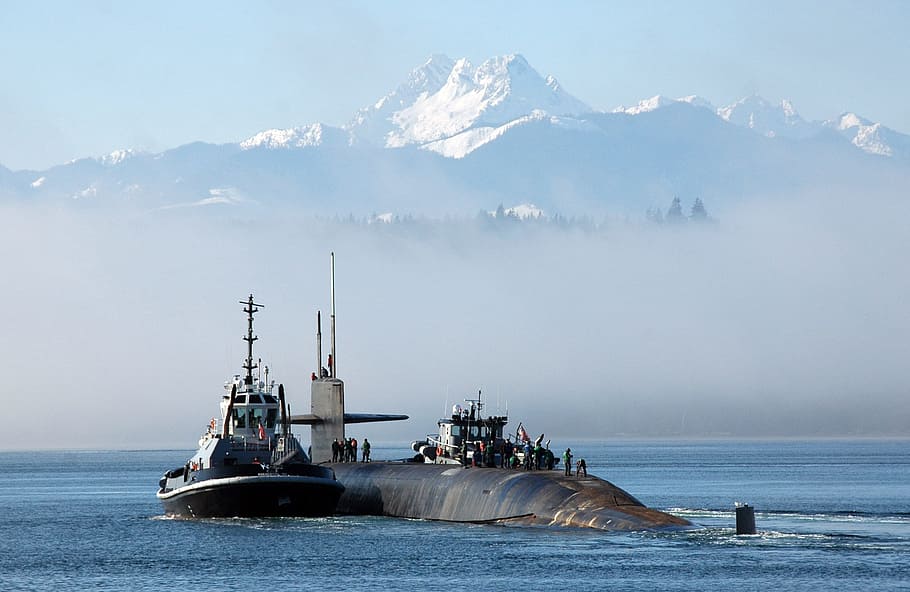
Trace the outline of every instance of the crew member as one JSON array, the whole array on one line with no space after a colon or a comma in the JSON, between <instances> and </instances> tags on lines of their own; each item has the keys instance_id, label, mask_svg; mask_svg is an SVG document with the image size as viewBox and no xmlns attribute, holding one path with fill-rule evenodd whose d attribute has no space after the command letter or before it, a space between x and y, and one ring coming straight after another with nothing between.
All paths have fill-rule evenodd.
<instances>
[{"instance_id":1,"label":"crew member","mask_svg":"<svg viewBox=\"0 0 910 592\"><path fill-rule=\"evenodd\" d=\"M583 473L586 478L587 476L585 459L579 459L577 462L576 472L576 476L580 477Z\"/></svg>"},{"instance_id":2,"label":"crew member","mask_svg":"<svg viewBox=\"0 0 910 592\"><path fill-rule=\"evenodd\" d=\"M564 464L565 468L565 476L571 476L572 460L573 456L571 453L571 449L567 448L563 455Z\"/></svg>"}]
</instances>

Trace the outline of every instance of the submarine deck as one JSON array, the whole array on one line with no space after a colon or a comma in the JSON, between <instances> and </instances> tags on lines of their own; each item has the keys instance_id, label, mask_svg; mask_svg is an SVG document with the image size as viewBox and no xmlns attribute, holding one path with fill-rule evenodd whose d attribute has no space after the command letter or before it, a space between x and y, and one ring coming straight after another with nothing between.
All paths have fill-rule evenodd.
<instances>
[{"instance_id":1,"label":"submarine deck","mask_svg":"<svg viewBox=\"0 0 910 592\"><path fill-rule=\"evenodd\" d=\"M339 514L372 515L472 523L511 523L533 525L587 527L608 530L640 530L692 527L691 523L681 518L647 507L627 492L607 481L595 476L582 477L566 476L560 471L531 471L399 462L374 462L370 463L328 463L345 487L336 510Z\"/></svg>"}]
</instances>

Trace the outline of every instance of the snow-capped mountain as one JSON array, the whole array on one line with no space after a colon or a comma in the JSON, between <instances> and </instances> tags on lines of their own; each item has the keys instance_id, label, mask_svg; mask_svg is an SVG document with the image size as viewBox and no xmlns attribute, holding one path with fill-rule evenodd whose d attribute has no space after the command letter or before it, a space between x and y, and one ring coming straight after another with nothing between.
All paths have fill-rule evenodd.
<instances>
[{"instance_id":1,"label":"snow-capped mountain","mask_svg":"<svg viewBox=\"0 0 910 592\"><path fill-rule=\"evenodd\" d=\"M620 106L612 112L633 115L650 112L683 102L713 110L721 119L738 126L747 128L763 136L802 140L815 136L826 129L835 130L846 138L855 146L866 153L889 157L910 158L910 137L888 128L879 123L874 123L853 113L844 113L837 118L825 121L807 121L801 117L791 101L785 99L775 104L757 95L751 95L724 107L714 108L709 101L695 95L673 99L657 95L630 107Z\"/></svg>"},{"instance_id":2,"label":"snow-capped mountain","mask_svg":"<svg viewBox=\"0 0 910 592\"><path fill-rule=\"evenodd\" d=\"M621 105L614 109L612 113L624 113L630 115L636 115L642 113L653 111L657 109L678 103L686 103L694 106L706 108L714 111L715 107L707 100L697 95L691 95L674 99L669 98L661 95L657 95L650 98L641 100L637 105L629 107Z\"/></svg>"},{"instance_id":3,"label":"snow-capped mountain","mask_svg":"<svg viewBox=\"0 0 910 592\"><path fill-rule=\"evenodd\" d=\"M120 149L96 159L104 166L115 166L129 159L142 154L143 152L132 149Z\"/></svg>"},{"instance_id":4,"label":"snow-capped mountain","mask_svg":"<svg viewBox=\"0 0 910 592\"><path fill-rule=\"evenodd\" d=\"M306 126L284 129L272 129L263 131L239 143L241 149L246 150L257 148L282 149L317 147L329 143L340 144L349 143L349 135L343 130L318 123Z\"/></svg>"},{"instance_id":5,"label":"snow-capped mountain","mask_svg":"<svg viewBox=\"0 0 910 592\"><path fill-rule=\"evenodd\" d=\"M503 211L512 218L538 217L541 212L587 214L613 208L642 212L654 203L668 203L672 196L701 197L712 207L726 199L740 199L803 188L866 186L872 179L887 178L889 186L910 185L910 137L849 112L826 122L804 120L789 100L773 103L755 95L718 109L697 95L672 99L658 95L612 112L596 111L561 88L554 78L540 76L520 54L493 58L475 67L468 60L436 55L411 72L403 84L357 114L343 129L319 123L261 132L240 142L218 145L196 142L153 155L125 149L100 158L83 158L42 171L10 171L0 166L0 199L58 200L93 208L109 203L156 212L210 211L287 206L335 213L400 212L421 214L488 211L498 203L530 203Z\"/></svg>"},{"instance_id":6,"label":"snow-capped mountain","mask_svg":"<svg viewBox=\"0 0 910 592\"><path fill-rule=\"evenodd\" d=\"M910 137L885 127L880 123L874 123L853 113L847 112L835 119L825 121L823 125L840 133L854 145L865 152L881 156L910 158Z\"/></svg>"},{"instance_id":7,"label":"snow-capped mountain","mask_svg":"<svg viewBox=\"0 0 910 592\"><path fill-rule=\"evenodd\" d=\"M355 138L380 146L399 147L410 145L423 145L451 138L471 129L485 129L480 135L486 135L496 128L513 121L537 113L552 115L576 115L592 111L589 106L567 93L552 76L541 77L520 54L489 59L476 68L466 59L451 60L445 56L434 56L410 75L407 82L372 106L362 110L347 127ZM463 141L466 146L475 142Z\"/></svg>"},{"instance_id":8,"label":"snow-capped mountain","mask_svg":"<svg viewBox=\"0 0 910 592\"><path fill-rule=\"evenodd\" d=\"M818 129L804 120L796 110L790 101L785 99L774 105L758 95L753 95L744 98L731 105L717 109L718 116L731 123L748 128L762 135L769 137L780 137L798 139L804 139L817 133Z\"/></svg>"}]
</instances>

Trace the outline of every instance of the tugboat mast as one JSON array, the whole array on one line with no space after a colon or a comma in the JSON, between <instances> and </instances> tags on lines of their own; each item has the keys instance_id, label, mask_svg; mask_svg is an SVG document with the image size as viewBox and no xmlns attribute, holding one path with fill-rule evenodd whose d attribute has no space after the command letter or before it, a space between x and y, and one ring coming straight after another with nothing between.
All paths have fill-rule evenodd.
<instances>
[{"instance_id":1,"label":"tugboat mast","mask_svg":"<svg viewBox=\"0 0 910 592\"><path fill-rule=\"evenodd\" d=\"M253 342L259 339L253 333L253 327L254 313L258 312L263 305L254 303L253 295L250 294L247 301L239 301L247 306L242 310L248 314L248 334L242 338L248 343L248 354L245 363L242 367L248 371L243 382L247 385L252 385L253 381L252 370L259 366L253 363Z\"/></svg>"}]
</instances>

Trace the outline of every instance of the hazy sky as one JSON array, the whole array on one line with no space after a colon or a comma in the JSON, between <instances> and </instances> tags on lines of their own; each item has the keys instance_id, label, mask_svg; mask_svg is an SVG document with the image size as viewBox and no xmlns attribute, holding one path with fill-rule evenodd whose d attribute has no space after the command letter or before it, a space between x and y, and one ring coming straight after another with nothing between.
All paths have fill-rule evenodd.
<instances>
[{"instance_id":1,"label":"hazy sky","mask_svg":"<svg viewBox=\"0 0 910 592\"><path fill-rule=\"evenodd\" d=\"M568 91L597 108L609 109L657 94L676 96L699 94L721 106L753 92L775 101L788 97L807 119L826 119L850 110L906 133L910 131L906 69L910 59L910 4L899 1L858 2L840 0L812 2L461 2L456 4L404 2L318 3L280 2L5 2L0 17L0 51L6 58L0 72L0 164L13 169L42 168L78 157L95 156L130 147L158 152L190 141L232 142L271 127L288 127L317 121L339 125L404 81L407 73L435 52L479 62L494 55L522 53L539 72L556 76Z\"/></svg>"}]
</instances>

